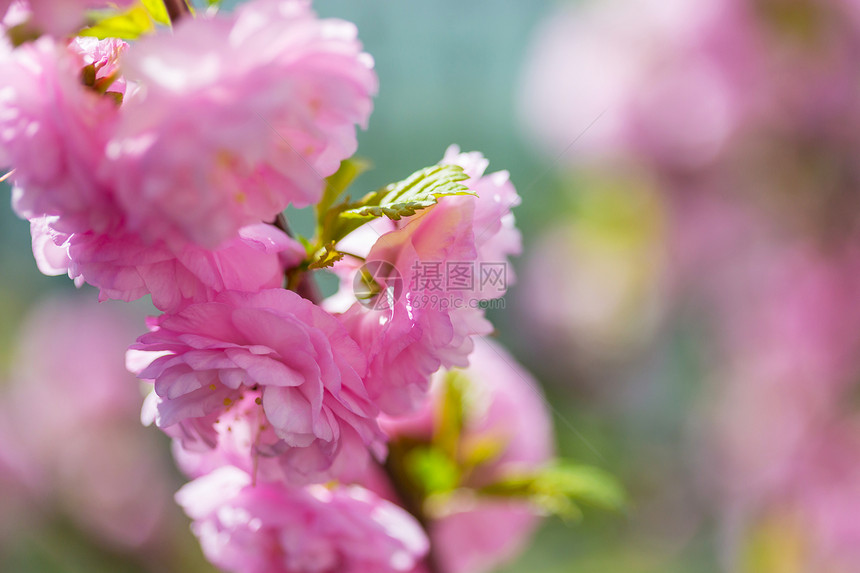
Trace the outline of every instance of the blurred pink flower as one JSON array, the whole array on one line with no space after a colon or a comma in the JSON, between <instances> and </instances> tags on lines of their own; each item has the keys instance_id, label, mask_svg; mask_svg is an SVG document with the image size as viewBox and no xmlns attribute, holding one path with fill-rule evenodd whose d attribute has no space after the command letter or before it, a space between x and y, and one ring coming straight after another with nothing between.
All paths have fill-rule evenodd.
<instances>
[{"instance_id":1,"label":"blurred pink flower","mask_svg":"<svg viewBox=\"0 0 860 573\"><path fill-rule=\"evenodd\" d=\"M130 232L99 234L93 232L66 234L54 230L54 218L40 218L30 221L34 256L40 270L47 275L68 274L79 287L85 282L100 289L100 300L115 299L129 301L151 294L153 304L162 311L173 312L190 303L210 301L219 292L229 290L250 292L282 286L284 278L283 254L304 251L301 245L273 226L265 224L249 225L239 230L238 235L213 251L188 243L163 243L145 244L139 236Z\"/></svg>"},{"instance_id":2,"label":"blurred pink flower","mask_svg":"<svg viewBox=\"0 0 860 573\"><path fill-rule=\"evenodd\" d=\"M44 304L29 318L20 333L10 385L3 393L4 437L16 445L19 453L17 466L30 488L35 489L34 506L54 501L79 526L111 545L127 549L156 541L165 532L167 500L171 486L171 474L156 436L140 426L137 414L142 398L135 380L123 367L122 352L134 335L134 325L113 308L106 308L93 302L57 299Z\"/></svg>"},{"instance_id":3,"label":"blurred pink flower","mask_svg":"<svg viewBox=\"0 0 860 573\"><path fill-rule=\"evenodd\" d=\"M784 246L763 248L739 261L734 274L723 280L722 298L716 298L721 323L722 365L713 376L720 381L720 390L712 414L712 457L705 470L723 493L720 506L725 528L750 531L763 515L796 515L801 521L809 570L850 571L860 563L860 554L856 550L860 532L855 525L856 503L860 496L850 477L860 471L858 445L850 432L856 431L857 417L844 404L856 384L857 352L860 347L860 307L855 303L860 295L860 257L855 249L824 254L808 245Z\"/></svg>"},{"instance_id":4,"label":"blurred pink flower","mask_svg":"<svg viewBox=\"0 0 860 573\"><path fill-rule=\"evenodd\" d=\"M857 437L859 421L855 420L848 424L835 425L822 431L807 443L797 460L792 480L782 492L786 495L781 501L790 503L799 509L809 529L809 538L813 546L812 557L815 570L830 571L851 571L860 567L860 523L857 519L860 503L860 444Z\"/></svg>"},{"instance_id":5,"label":"blurred pink flower","mask_svg":"<svg viewBox=\"0 0 860 573\"><path fill-rule=\"evenodd\" d=\"M857 237L860 68L855 63L860 40L859 4L851 0L793 1L708 0L703 3L606 0L558 10L540 30L524 85L523 114L533 134L555 159L565 155L568 164L614 176L620 166L668 194L671 299L683 320L706 317L717 345L701 345L703 359L711 368L705 398L711 417L690 416L692 424L707 424L701 478L721 491L716 509L726 526L739 514L747 527L764 514L797 516L810 561L789 564L799 571L857 571L857 538L854 478L858 450L851 435L857 417L846 404L856 390L860 323Z\"/></svg>"},{"instance_id":6,"label":"blurred pink flower","mask_svg":"<svg viewBox=\"0 0 860 573\"><path fill-rule=\"evenodd\" d=\"M235 419L251 419L253 436L247 457L275 458L288 480L317 479L338 467L338 458L366 457L368 447L376 456L384 455L384 440L376 422L377 409L368 397L362 379L367 364L359 348L335 318L290 290L271 289L253 293L223 292L211 302L189 305L178 313L150 320L151 332L140 337L130 356L141 379L153 381L156 395L154 422L193 451L219 448L219 425L230 427Z\"/></svg>"},{"instance_id":7,"label":"blurred pink flower","mask_svg":"<svg viewBox=\"0 0 860 573\"><path fill-rule=\"evenodd\" d=\"M741 562L750 553L749 547L760 550L756 543L770 543L792 556L791 565L799 571L819 571L827 573L847 573L857 570L860 559L860 529L856 517L860 502L860 466L857 462L860 446L857 439L857 420L845 424L832 424L807 435L792 460L792 470L782 481L756 497L730 501L722 510L728 514L727 549L731 562Z\"/></svg>"},{"instance_id":8,"label":"blurred pink flower","mask_svg":"<svg viewBox=\"0 0 860 573\"><path fill-rule=\"evenodd\" d=\"M124 76L142 87L125 101L121 122L109 145L104 173L115 185L119 199L128 213L128 226L147 240L181 236L213 249L232 237L242 225L273 220L289 203L302 208L320 199L325 177L337 171L340 161L352 155L356 148L355 125L367 125L377 84L370 57L361 51L354 25L340 20L317 19L306 0L257 0L240 6L232 15L204 16L183 21L171 32L145 38L131 47L122 62Z\"/></svg>"},{"instance_id":9,"label":"blurred pink flower","mask_svg":"<svg viewBox=\"0 0 860 573\"><path fill-rule=\"evenodd\" d=\"M39 469L35 457L27 453L26 445L17 440L20 430L13 425L15 421L7 411L10 407L0 404L0 550L7 544L14 545L21 531L27 529L34 517L33 506L39 499L44 497L45 486L43 472ZM5 393L5 388L0 394Z\"/></svg>"},{"instance_id":10,"label":"blurred pink flower","mask_svg":"<svg viewBox=\"0 0 860 573\"><path fill-rule=\"evenodd\" d=\"M656 176L667 191L710 188L724 195L734 195L761 205L785 227L827 236L852 231L851 215L860 205L846 190L859 177L857 153L860 129L860 75L855 64L860 35L856 3L850 0L824 0L820 2L709 0L695 4L679 0L665 2L609 0L561 8L550 16L538 34L523 83L522 107L525 124L550 155L571 164L617 171L618 166L637 166Z\"/></svg>"},{"instance_id":11,"label":"blurred pink flower","mask_svg":"<svg viewBox=\"0 0 860 573\"><path fill-rule=\"evenodd\" d=\"M708 42L732 3L709 0L694 5L682 0L657 1L651 0L609 0L561 7L549 16L536 34L523 83L523 115L527 126L553 158L566 151L576 139L576 148L565 156L566 161L602 161L633 152L675 164L701 164L719 152L738 121L738 100L744 95L732 75L710 59Z\"/></svg>"},{"instance_id":12,"label":"blurred pink flower","mask_svg":"<svg viewBox=\"0 0 860 573\"><path fill-rule=\"evenodd\" d=\"M427 550L427 538L415 519L402 509L357 486L327 488L323 484L294 489L275 483L252 483L250 475L236 468L223 467L184 486L175 497L193 520L192 531L199 537L205 554L218 567L234 573L389 573L410 571Z\"/></svg>"},{"instance_id":13,"label":"blurred pink flower","mask_svg":"<svg viewBox=\"0 0 860 573\"><path fill-rule=\"evenodd\" d=\"M4 78L4 86L0 93L0 166L14 170L12 202L16 213L24 219L46 215L57 216L54 226L65 233L92 229L103 232L115 227L121 219L109 184L97 173L119 111L115 101L82 84L81 79L82 70L88 61L98 60L104 69L115 65L115 59L124 47L124 43L115 40L75 42L68 47L45 37L0 56L0 73Z\"/></svg>"},{"instance_id":14,"label":"blurred pink flower","mask_svg":"<svg viewBox=\"0 0 860 573\"><path fill-rule=\"evenodd\" d=\"M5 14L10 5L20 9L26 16L16 14L16 20L23 17L27 27L40 34L46 34L60 39L66 36L73 35L88 24L86 14L88 10L105 9L112 7L124 7L134 4L133 0L9 0L0 1L0 19Z\"/></svg>"}]
</instances>

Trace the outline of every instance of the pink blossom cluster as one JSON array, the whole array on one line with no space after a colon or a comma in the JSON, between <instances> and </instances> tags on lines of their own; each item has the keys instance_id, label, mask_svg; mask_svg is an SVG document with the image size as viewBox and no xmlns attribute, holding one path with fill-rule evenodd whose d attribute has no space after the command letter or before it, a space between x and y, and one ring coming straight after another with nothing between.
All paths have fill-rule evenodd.
<instances>
[{"instance_id":1,"label":"pink blossom cluster","mask_svg":"<svg viewBox=\"0 0 860 573\"><path fill-rule=\"evenodd\" d=\"M324 303L306 287L322 246L291 237L283 209L313 205L324 199L327 181L356 150L356 126L366 127L377 85L371 57L362 51L352 23L316 17L307 0L254 0L229 13L189 14L129 45L120 39L71 38L45 25L36 39L18 43L8 23L0 66L7 83L0 93L0 166L11 169L13 208L31 224L34 259L45 274L67 274L77 283L97 286L100 299L132 300L148 295L161 312L127 353L127 367L151 387L141 417L172 436L177 463L194 480L177 494L209 559L224 570L243 572L413 571L430 549L423 512L410 515L395 497L372 493L365 482L372 467L385 461L389 436L379 425L382 413L397 417L429 407L431 378L441 368L468 367L471 357L487 364L495 356L475 348L475 338L493 331L477 301L501 297L514 279L507 258L520 252L520 238L510 211L520 200L506 172L485 173L489 162L479 153L450 148L440 163L466 175L462 193L444 194L399 218L372 220L337 238L333 271L343 279L341 293ZM522 397L530 406L500 463L543 464L551 454L547 416L535 394ZM426 266L447 269L449 264L498 267L495 281L439 286L442 304L427 305L428 286L418 276ZM381 278L386 305L369 305L350 290L364 265L386 263L402 281L397 293ZM515 417L515 402L501 380L509 361L501 356L502 366L475 375L491 398L485 407ZM503 539L517 539L533 524L533 509L524 503L508 509L503 503L474 514L479 523L513 514L518 524ZM449 548L444 569L460 573L458 537L433 530L430 537ZM493 563L514 544L480 547Z\"/></svg>"},{"instance_id":2,"label":"pink blossom cluster","mask_svg":"<svg viewBox=\"0 0 860 573\"><path fill-rule=\"evenodd\" d=\"M13 205L19 215L31 221L35 256L42 270L53 275L67 272L78 284L87 282L101 289L101 297L131 300L150 293L160 310L177 310L183 303L204 300L220 290L253 291L278 285L285 266L281 257L300 248L279 230L259 223L272 221L288 205L304 206L320 198L326 177L356 150L355 125L367 123L377 83L369 56L361 52L354 27L343 21L315 19L306 2L270 2L248 4L229 16L219 15L183 20L173 33L158 33L132 45L116 39L57 39L46 36L7 51L0 65L8 82L0 106L0 164L13 170Z\"/></svg>"},{"instance_id":3,"label":"pink blossom cluster","mask_svg":"<svg viewBox=\"0 0 860 573\"><path fill-rule=\"evenodd\" d=\"M473 347L472 336L489 334L493 329L481 311L466 302L501 297L514 278L506 257L520 253L520 236L514 225L511 209L520 202L506 171L484 175L488 161L479 153L460 153L459 148L452 146L447 151L441 163L461 166L469 176L468 186L476 195L444 197L434 207L399 221L383 221L369 229L361 228L343 240L347 252L362 256L369 263L377 262L389 264L404 289L398 299L375 309L354 300L343 313L342 321L368 357L368 391L384 412L395 415L410 412L418 407L426 394L430 375L441 367L466 366ZM506 282L495 290L481 284L479 276L464 288L448 289L426 276L430 269L448 269L449 264L468 262L473 272L480 272L482 262L502 262L507 272ZM343 289L349 289L355 280L356 265L346 261L336 269L342 276ZM332 303L344 306L343 296Z\"/></svg>"}]
</instances>

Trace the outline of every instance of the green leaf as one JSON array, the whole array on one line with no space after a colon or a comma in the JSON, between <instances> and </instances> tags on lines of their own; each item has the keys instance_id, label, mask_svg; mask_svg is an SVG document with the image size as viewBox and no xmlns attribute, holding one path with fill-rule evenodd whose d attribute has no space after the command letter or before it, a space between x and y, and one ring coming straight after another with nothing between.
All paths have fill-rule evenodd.
<instances>
[{"instance_id":1,"label":"green leaf","mask_svg":"<svg viewBox=\"0 0 860 573\"><path fill-rule=\"evenodd\" d=\"M594 467L557 462L534 473L512 474L496 482L478 490L480 494L492 496L525 498L548 512L566 519L579 519L582 515L577 503L586 503L603 509L620 510L625 504L625 497L622 487L615 478L606 472Z\"/></svg>"},{"instance_id":2,"label":"green leaf","mask_svg":"<svg viewBox=\"0 0 860 573\"><path fill-rule=\"evenodd\" d=\"M163 0L141 0L141 3L155 22L166 26L170 26L171 22Z\"/></svg>"},{"instance_id":3,"label":"green leaf","mask_svg":"<svg viewBox=\"0 0 860 573\"><path fill-rule=\"evenodd\" d=\"M342 216L349 218L371 219L384 216L397 221L404 216L411 216L418 210L434 205L440 197L453 195L474 194L460 182L469 178L460 167L455 165L436 165L418 171L405 180L389 185L382 189L368 194L354 206L343 211Z\"/></svg>"},{"instance_id":4,"label":"green leaf","mask_svg":"<svg viewBox=\"0 0 860 573\"><path fill-rule=\"evenodd\" d=\"M447 454L450 459L455 460L459 458L460 443L466 417L466 407L464 401L465 394L469 383L468 379L462 371L454 369L445 374L442 390L442 395L437 403L433 440L434 445Z\"/></svg>"},{"instance_id":5,"label":"green leaf","mask_svg":"<svg viewBox=\"0 0 860 573\"><path fill-rule=\"evenodd\" d=\"M317 204L316 208L318 213L326 213L334 204L337 199L352 183L358 176L370 169L371 165L368 161L357 158L351 158L342 161L337 172L326 178L326 187L321 201Z\"/></svg>"},{"instance_id":6,"label":"green leaf","mask_svg":"<svg viewBox=\"0 0 860 573\"><path fill-rule=\"evenodd\" d=\"M344 254L339 252L335 248L335 242L330 242L329 244L325 245L324 250L319 254L317 258L308 265L308 269L319 269L332 266L333 264L343 258Z\"/></svg>"},{"instance_id":7,"label":"green leaf","mask_svg":"<svg viewBox=\"0 0 860 573\"><path fill-rule=\"evenodd\" d=\"M460 454L463 465L468 468L476 468L482 465L491 463L498 459L504 452L509 442L509 440L496 435L481 435L477 436L469 436L462 438L460 446L461 451Z\"/></svg>"},{"instance_id":8,"label":"green leaf","mask_svg":"<svg viewBox=\"0 0 860 573\"><path fill-rule=\"evenodd\" d=\"M332 241L342 239L333 235L340 214L348 200L338 207L333 207L336 200L352 183L357 177L370 168L370 163L360 159L353 158L342 161L338 171L326 179L326 187L321 200L315 207L317 222L316 234L320 244L326 244Z\"/></svg>"},{"instance_id":9,"label":"green leaf","mask_svg":"<svg viewBox=\"0 0 860 573\"><path fill-rule=\"evenodd\" d=\"M412 481L420 486L426 496L434 494L451 492L458 486L460 479L460 473L455 462L448 457L445 453L434 447L417 447L409 451L405 457L405 466Z\"/></svg>"},{"instance_id":10,"label":"green leaf","mask_svg":"<svg viewBox=\"0 0 860 573\"><path fill-rule=\"evenodd\" d=\"M155 27L155 22L146 7L142 4L138 4L122 12L108 11L91 12L90 15L95 18L95 24L79 32L79 36L88 36L100 39L117 38L128 40L133 40L153 31Z\"/></svg>"},{"instance_id":11,"label":"green leaf","mask_svg":"<svg viewBox=\"0 0 860 573\"><path fill-rule=\"evenodd\" d=\"M625 495L622 486L612 475L596 467L559 462L538 473L538 488L550 493L559 492L573 499L593 505L604 509L619 510L625 505Z\"/></svg>"},{"instance_id":12,"label":"green leaf","mask_svg":"<svg viewBox=\"0 0 860 573\"><path fill-rule=\"evenodd\" d=\"M451 165L437 165L420 170L406 179L365 195L362 199L355 202L344 202L329 209L321 219L321 235L325 241L338 241L368 221L384 216L394 220L413 215L418 211L433 206L441 197L456 195L475 194L460 182L469 179L460 166Z\"/></svg>"},{"instance_id":13,"label":"green leaf","mask_svg":"<svg viewBox=\"0 0 860 573\"><path fill-rule=\"evenodd\" d=\"M354 289L354 293L358 301L370 301L382 292L382 288L377 282L373 275L363 266L359 268L358 272L361 279L361 285L355 285Z\"/></svg>"},{"instance_id":14,"label":"green leaf","mask_svg":"<svg viewBox=\"0 0 860 573\"><path fill-rule=\"evenodd\" d=\"M41 32L35 28L29 20L6 29L6 35L13 47L17 47L29 42L34 41L40 37Z\"/></svg>"}]
</instances>

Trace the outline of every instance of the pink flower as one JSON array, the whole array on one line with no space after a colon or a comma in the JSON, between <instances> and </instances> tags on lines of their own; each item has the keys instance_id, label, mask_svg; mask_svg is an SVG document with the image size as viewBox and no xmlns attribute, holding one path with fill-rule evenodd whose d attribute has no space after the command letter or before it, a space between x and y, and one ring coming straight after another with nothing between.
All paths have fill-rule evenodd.
<instances>
[{"instance_id":1,"label":"pink flower","mask_svg":"<svg viewBox=\"0 0 860 573\"><path fill-rule=\"evenodd\" d=\"M154 306L163 311L172 313L186 304L211 300L219 292L230 290L249 292L282 286L284 278L283 254L303 250L301 245L273 226L264 224L250 225L239 230L238 236L212 252L190 243L168 245L160 241L147 246L138 235L128 232L101 234L92 232L68 234L58 232L53 228L54 218L40 218L31 221L34 256L41 271L49 275L69 274L78 286L86 282L100 289L100 300L114 299L131 301L151 293Z\"/></svg>"},{"instance_id":2,"label":"pink flower","mask_svg":"<svg viewBox=\"0 0 860 573\"><path fill-rule=\"evenodd\" d=\"M441 164L460 165L470 178L465 184L478 196L460 196L444 198L443 204L453 207L474 203L473 228L477 257L475 263L477 272L475 289L471 293L485 299L498 298L504 294L506 289L514 284L515 278L512 266L508 263L508 257L521 254L522 248L521 236L511 210L520 204L521 200L511 182L508 171L500 171L485 175L489 162L480 152L461 153L458 146L452 144L446 151ZM492 266L505 274L498 284L488 280L486 275L482 276L482 272L487 273Z\"/></svg>"},{"instance_id":3,"label":"pink flower","mask_svg":"<svg viewBox=\"0 0 860 573\"><path fill-rule=\"evenodd\" d=\"M114 228L121 218L108 183L97 174L119 109L115 101L82 84L81 73L88 60L98 59L102 69L110 68L125 44L114 40L73 43L70 47L59 45L48 37L22 46L0 57L0 73L4 78L4 86L0 93L0 166L14 170L12 203L16 213L23 218L58 216L54 226L65 233L93 229L101 232Z\"/></svg>"},{"instance_id":4,"label":"pink flower","mask_svg":"<svg viewBox=\"0 0 860 573\"><path fill-rule=\"evenodd\" d=\"M478 338L467 369L456 372L466 384L461 388L465 397L466 415L459 448L464 452L474 445L495 442L499 448L498 454L475 468L465 487L479 487L492 483L508 474L537 469L551 459L554 450L551 420L541 391L536 381L499 345L486 338ZM519 553L539 521L537 513L528 503L521 501L475 499L465 505L458 505L455 496L429 526L431 541L445 573L479 573L492 570ZM429 442L435 427L435 417L444 388L446 373L441 372L434 376L430 402L415 415L398 418L383 418L381 425L394 441L402 439Z\"/></svg>"},{"instance_id":5,"label":"pink flower","mask_svg":"<svg viewBox=\"0 0 860 573\"><path fill-rule=\"evenodd\" d=\"M366 382L372 400L386 413L394 414L412 411L425 401L430 376L444 364L466 366L466 358L473 348L471 336L490 333L493 328L478 309L441 310L432 308L411 308L401 304L388 311L368 310L356 304L339 318L370 359Z\"/></svg>"},{"instance_id":6,"label":"pink flower","mask_svg":"<svg viewBox=\"0 0 860 573\"><path fill-rule=\"evenodd\" d=\"M184 486L175 497L193 520L192 529L199 538L206 557L220 568L235 573L386 573L410 571L427 550L426 536L413 517L400 508L357 486L329 489L321 485L293 489L277 483L252 483L250 476L237 468L223 467Z\"/></svg>"},{"instance_id":7,"label":"pink flower","mask_svg":"<svg viewBox=\"0 0 860 573\"><path fill-rule=\"evenodd\" d=\"M367 263L381 265L384 276L376 276L387 287L382 295L391 299L374 301L376 308L370 308L364 303L355 303L341 315L341 320L369 358L367 385L371 396L387 414L401 414L417 408L425 397L430 375L441 367L467 366L467 357L472 350L471 336L488 334L492 329L478 303L482 300L500 297L514 278L507 257L520 251L520 239L509 210L520 201L505 172L482 176L488 162L478 153L460 154L455 145L448 149L443 163L463 165L471 177L466 184L480 196L443 197L436 205L398 222L378 223L373 226L376 231L388 229L368 250L369 242L362 245L351 236L344 240L348 252L366 256ZM354 268L347 262L338 267L346 286L354 283ZM494 274L487 280L485 273L492 265ZM360 228L356 235L374 238ZM463 274L455 276L455 268L462 270Z\"/></svg>"},{"instance_id":8,"label":"pink flower","mask_svg":"<svg viewBox=\"0 0 860 573\"><path fill-rule=\"evenodd\" d=\"M211 302L190 305L177 314L161 316L150 323L151 332L140 337L132 349L150 354L151 363L140 371L139 378L153 381L157 399L155 423L182 441L188 449L199 451L219 447L219 428L247 418L254 421L249 458L272 458L259 463L279 464L288 479L315 479L338 466L338 458L362 458L368 448L379 457L384 454L384 441L376 422L376 408L368 397L362 381L366 366L363 354L336 319L312 303L287 290L271 289L254 293L222 292Z\"/></svg>"},{"instance_id":9,"label":"pink flower","mask_svg":"<svg viewBox=\"0 0 860 573\"><path fill-rule=\"evenodd\" d=\"M128 47L127 43L119 39L111 38L101 40L91 37L75 37L69 44L69 49L80 55L85 66L92 66L93 77L86 80L93 80L97 84L107 84L108 91L125 95L127 84L121 73L119 59Z\"/></svg>"},{"instance_id":10,"label":"pink flower","mask_svg":"<svg viewBox=\"0 0 860 573\"><path fill-rule=\"evenodd\" d=\"M366 125L377 84L370 57L361 52L354 25L340 20L318 20L305 0L259 0L242 5L234 14L186 19L171 32L148 37L132 46L123 61L124 75L142 85L140 90L126 100L122 121L107 150L109 160L106 170L129 217L129 226L146 240L180 235L208 248L217 247L244 225L271 220L288 205L305 206L318 200L325 184L323 178L335 172L341 162L356 150L355 124Z\"/></svg>"}]
</instances>

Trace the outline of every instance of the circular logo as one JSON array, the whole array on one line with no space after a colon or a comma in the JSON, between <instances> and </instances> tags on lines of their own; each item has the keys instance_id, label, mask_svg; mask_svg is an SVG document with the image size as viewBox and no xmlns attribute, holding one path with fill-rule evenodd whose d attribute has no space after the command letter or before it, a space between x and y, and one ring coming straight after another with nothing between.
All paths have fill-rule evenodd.
<instances>
[{"instance_id":1,"label":"circular logo","mask_svg":"<svg viewBox=\"0 0 860 573\"><path fill-rule=\"evenodd\" d=\"M400 274L393 265L385 261L369 261L360 267L353 280L353 288L357 301L367 308L375 310L386 310L391 309L402 294L403 286L403 280Z\"/></svg>"}]
</instances>

